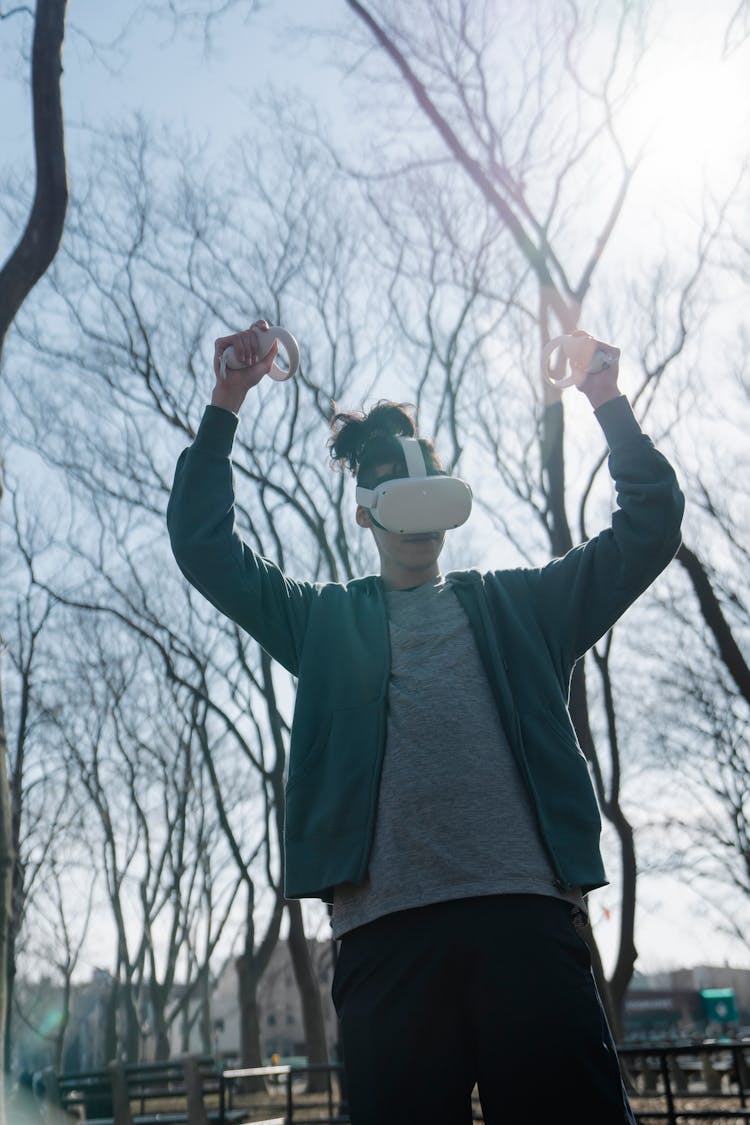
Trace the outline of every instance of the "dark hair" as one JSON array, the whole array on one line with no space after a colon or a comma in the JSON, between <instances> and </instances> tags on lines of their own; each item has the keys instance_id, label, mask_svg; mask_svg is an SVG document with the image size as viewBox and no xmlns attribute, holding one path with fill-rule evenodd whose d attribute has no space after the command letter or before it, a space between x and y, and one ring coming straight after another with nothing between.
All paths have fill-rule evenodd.
<instances>
[{"instance_id":1,"label":"dark hair","mask_svg":"<svg viewBox=\"0 0 750 1125\"><path fill-rule=\"evenodd\" d=\"M388 400L380 400L368 412L360 411L336 412L331 421L332 435L328 442L331 461L334 466L348 469L364 487L374 487L378 482L376 471L381 465L398 465L398 476L407 476L407 470L403 449L397 437L416 437L416 424L412 404L401 404ZM430 439L419 438L428 473L440 474L444 471Z\"/></svg>"}]
</instances>

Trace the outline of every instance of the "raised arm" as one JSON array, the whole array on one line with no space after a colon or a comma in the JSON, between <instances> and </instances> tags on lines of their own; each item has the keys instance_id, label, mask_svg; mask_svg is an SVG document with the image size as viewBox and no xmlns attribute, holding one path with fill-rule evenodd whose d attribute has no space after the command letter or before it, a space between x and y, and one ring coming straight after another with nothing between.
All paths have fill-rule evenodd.
<instances>
[{"instance_id":1,"label":"raised arm","mask_svg":"<svg viewBox=\"0 0 750 1125\"><path fill-rule=\"evenodd\" d=\"M540 569L527 574L538 605L541 625L565 667L571 667L620 617L669 564L679 547L685 500L671 465L642 431L627 400L618 388L619 350L610 367L586 378L577 388L589 398L609 445L608 467L616 488L618 505L609 528Z\"/></svg>"},{"instance_id":2,"label":"raised arm","mask_svg":"<svg viewBox=\"0 0 750 1125\"><path fill-rule=\"evenodd\" d=\"M239 420L238 412L247 394L271 368L276 348L259 362L253 329L216 340L214 366L216 384L193 443L182 452L178 461L167 511L167 524L174 556L185 577L210 602L254 637L272 657L296 675L310 605L315 595L315 586L290 580L274 563L258 555L242 540L236 528L234 476L230 457ZM222 351L232 344L238 357L248 359L248 367L230 370L222 380L218 368ZM255 322L261 328L266 322Z\"/></svg>"}]
</instances>

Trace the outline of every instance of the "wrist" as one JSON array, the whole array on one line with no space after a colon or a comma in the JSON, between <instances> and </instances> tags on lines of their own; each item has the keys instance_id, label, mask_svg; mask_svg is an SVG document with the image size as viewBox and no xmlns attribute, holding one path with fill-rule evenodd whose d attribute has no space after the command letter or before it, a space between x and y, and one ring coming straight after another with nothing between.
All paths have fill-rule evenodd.
<instances>
[{"instance_id":1,"label":"wrist","mask_svg":"<svg viewBox=\"0 0 750 1125\"><path fill-rule=\"evenodd\" d=\"M592 405L593 409L597 409L605 403L621 396L622 392L617 388L606 388L593 390L589 392L584 392Z\"/></svg>"},{"instance_id":2,"label":"wrist","mask_svg":"<svg viewBox=\"0 0 750 1125\"><path fill-rule=\"evenodd\" d=\"M215 406L238 415L246 394L233 393L219 385L215 386L210 399L211 405Z\"/></svg>"}]
</instances>

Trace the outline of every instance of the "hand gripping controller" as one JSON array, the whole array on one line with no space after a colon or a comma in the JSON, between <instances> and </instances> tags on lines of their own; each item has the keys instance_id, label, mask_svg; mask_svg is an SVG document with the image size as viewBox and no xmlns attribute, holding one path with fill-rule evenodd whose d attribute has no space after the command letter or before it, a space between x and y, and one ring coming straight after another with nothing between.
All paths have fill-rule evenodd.
<instances>
[{"instance_id":1,"label":"hand gripping controller","mask_svg":"<svg viewBox=\"0 0 750 1125\"><path fill-rule=\"evenodd\" d=\"M553 338L544 348L542 354L542 375L553 387L562 388L583 383L589 375L595 374L612 365L619 359L620 349L611 345L600 342L588 334L564 335ZM569 367L569 372L558 379L553 376L549 367L549 362L553 354L559 347L565 355L565 368Z\"/></svg>"},{"instance_id":2,"label":"hand gripping controller","mask_svg":"<svg viewBox=\"0 0 750 1125\"><path fill-rule=\"evenodd\" d=\"M292 377L298 369L300 359L299 346L294 336L285 329L279 326L272 326L266 331L254 329L259 340L261 356L266 356L272 347L275 339L279 341L280 351L269 372L270 377L278 381L284 381ZM236 369L245 366L238 361L232 345L222 353L220 361L220 376L223 380L226 376L227 368ZM279 363L280 356L285 356L285 362Z\"/></svg>"}]
</instances>

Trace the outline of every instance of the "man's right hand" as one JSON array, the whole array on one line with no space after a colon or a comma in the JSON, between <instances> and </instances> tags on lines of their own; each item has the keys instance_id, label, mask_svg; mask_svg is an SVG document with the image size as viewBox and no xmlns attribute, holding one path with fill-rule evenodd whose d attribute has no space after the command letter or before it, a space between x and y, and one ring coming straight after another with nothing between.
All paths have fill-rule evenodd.
<instances>
[{"instance_id":1,"label":"man's right hand","mask_svg":"<svg viewBox=\"0 0 750 1125\"><path fill-rule=\"evenodd\" d=\"M245 331L215 340L214 363L214 370L216 381L211 397L211 404L238 414L249 390L256 385L270 370L278 352L278 341L274 341L273 347L266 355L261 357L258 337L255 328L266 331L270 328L268 321L260 320L255 322ZM221 377L220 371L221 357L231 345L234 349L236 356L245 366L238 368L227 367L225 377Z\"/></svg>"}]
</instances>

